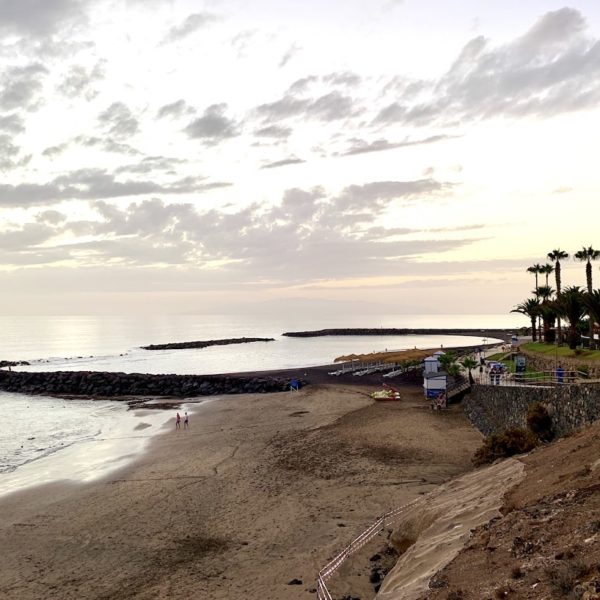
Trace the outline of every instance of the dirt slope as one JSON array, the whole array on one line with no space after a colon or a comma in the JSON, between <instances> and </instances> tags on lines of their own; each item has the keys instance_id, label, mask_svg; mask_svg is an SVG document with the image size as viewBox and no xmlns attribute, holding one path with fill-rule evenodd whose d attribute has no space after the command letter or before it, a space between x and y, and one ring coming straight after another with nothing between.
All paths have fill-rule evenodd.
<instances>
[{"instance_id":1,"label":"dirt slope","mask_svg":"<svg viewBox=\"0 0 600 600\"><path fill-rule=\"evenodd\" d=\"M541 448L519 459L525 464L525 478L506 495L500 516L475 529L467 545L453 561L430 581L429 590L420 597L424 600L457 600L509 598L514 599L561 598L590 600L600 597L600 421L578 433Z\"/></svg>"}]
</instances>

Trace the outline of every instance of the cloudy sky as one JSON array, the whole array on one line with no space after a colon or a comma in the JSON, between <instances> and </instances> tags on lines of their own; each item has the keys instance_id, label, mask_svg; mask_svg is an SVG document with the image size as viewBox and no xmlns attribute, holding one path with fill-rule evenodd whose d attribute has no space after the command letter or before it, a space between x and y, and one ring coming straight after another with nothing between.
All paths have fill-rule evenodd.
<instances>
[{"instance_id":1,"label":"cloudy sky","mask_svg":"<svg viewBox=\"0 0 600 600\"><path fill-rule=\"evenodd\" d=\"M552 0L507 1L377 0L322 3L311 0L0 0L0 258L0 312L44 314L157 312L162 313L286 311L286 307L339 311L506 313L530 292L534 281L524 270L558 246L572 253L585 244L600 247L598 141L600 126L600 4L595 0L573 0L569 5ZM583 267L569 260L565 266L565 284L583 284Z\"/></svg>"}]
</instances>

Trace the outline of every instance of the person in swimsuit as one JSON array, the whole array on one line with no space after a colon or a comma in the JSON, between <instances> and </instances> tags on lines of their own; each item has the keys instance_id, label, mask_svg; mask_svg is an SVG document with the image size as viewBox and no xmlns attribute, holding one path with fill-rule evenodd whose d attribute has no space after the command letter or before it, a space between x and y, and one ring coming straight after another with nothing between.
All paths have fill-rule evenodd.
<instances>
[{"instance_id":1,"label":"person in swimsuit","mask_svg":"<svg viewBox=\"0 0 600 600\"><path fill-rule=\"evenodd\" d=\"M189 421L188 414L189 413L185 412L184 421L184 429L188 429L189 425Z\"/></svg>"},{"instance_id":2,"label":"person in swimsuit","mask_svg":"<svg viewBox=\"0 0 600 600\"><path fill-rule=\"evenodd\" d=\"M181 427L181 417L179 413L180 412L177 412L176 417L176 429L180 429Z\"/></svg>"}]
</instances>

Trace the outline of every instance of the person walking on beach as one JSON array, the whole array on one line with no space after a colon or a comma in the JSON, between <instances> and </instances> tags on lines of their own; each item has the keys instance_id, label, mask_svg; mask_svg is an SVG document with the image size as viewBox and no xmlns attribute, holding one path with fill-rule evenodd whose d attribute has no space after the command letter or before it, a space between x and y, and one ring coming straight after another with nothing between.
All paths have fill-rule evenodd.
<instances>
[{"instance_id":1,"label":"person walking on beach","mask_svg":"<svg viewBox=\"0 0 600 600\"><path fill-rule=\"evenodd\" d=\"M184 419L184 429L188 429L189 425L189 421L188 414L189 413L185 412Z\"/></svg>"},{"instance_id":2,"label":"person walking on beach","mask_svg":"<svg viewBox=\"0 0 600 600\"><path fill-rule=\"evenodd\" d=\"M181 427L181 417L179 413L180 412L177 412L176 417L176 429L180 429Z\"/></svg>"}]
</instances>

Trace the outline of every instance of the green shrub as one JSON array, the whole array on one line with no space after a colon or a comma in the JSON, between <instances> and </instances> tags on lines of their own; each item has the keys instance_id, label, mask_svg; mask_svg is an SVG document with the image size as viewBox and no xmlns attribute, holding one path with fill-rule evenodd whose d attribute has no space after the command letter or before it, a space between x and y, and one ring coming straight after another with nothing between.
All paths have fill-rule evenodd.
<instances>
[{"instance_id":1,"label":"green shrub","mask_svg":"<svg viewBox=\"0 0 600 600\"><path fill-rule=\"evenodd\" d=\"M529 405L527 416L527 424L530 431L541 441L548 441L552 440L554 436L552 419L544 405L540 402Z\"/></svg>"},{"instance_id":2,"label":"green shrub","mask_svg":"<svg viewBox=\"0 0 600 600\"><path fill-rule=\"evenodd\" d=\"M538 445L539 441L537 437L529 430L518 428L514 428L499 434L492 434L485 439L483 444L476 452L473 459L474 466L478 466L491 463L500 458L505 458L530 451Z\"/></svg>"}]
</instances>

